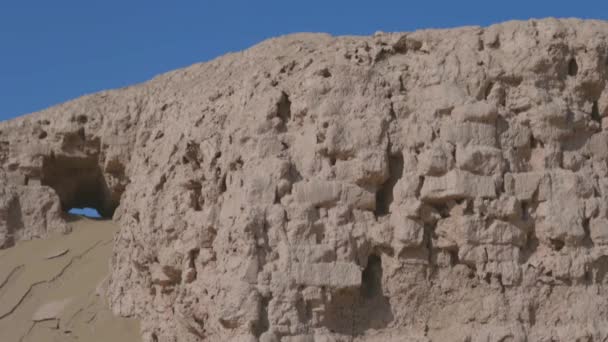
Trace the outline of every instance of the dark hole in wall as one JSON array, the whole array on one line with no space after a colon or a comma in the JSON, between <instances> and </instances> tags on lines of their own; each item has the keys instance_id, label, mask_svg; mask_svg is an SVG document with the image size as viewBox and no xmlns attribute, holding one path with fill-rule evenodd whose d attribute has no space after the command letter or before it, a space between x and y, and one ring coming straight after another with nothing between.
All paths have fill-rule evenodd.
<instances>
[{"instance_id":1,"label":"dark hole in wall","mask_svg":"<svg viewBox=\"0 0 608 342\"><path fill-rule=\"evenodd\" d=\"M449 250L448 252L450 256L450 262L451 266L454 266L460 263L458 252L458 250Z\"/></svg>"},{"instance_id":2,"label":"dark hole in wall","mask_svg":"<svg viewBox=\"0 0 608 342\"><path fill-rule=\"evenodd\" d=\"M381 257L377 254L373 254L368 257L367 265L361 275L362 283L360 289L343 289L331 294L331 300L327 305L323 323L324 326L335 332L353 336L361 335L371 328L376 330L386 328L394 319L390 301L384 295L382 280L383 276Z\"/></svg>"},{"instance_id":3,"label":"dark hole in wall","mask_svg":"<svg viewBox=\"0 0 608 342\"><path fill-rule=\"evenodd\" d=\"M591 238L590 228L589 226L590 222L590 218L585 218L584 220L583 218L582 226L585 233L585 237L583 238L582 245L587 247L589 248L593 248L594 244Z\"/></svg>"},{"instance_id":4,"label":"dark hole in wall","mask_svg":"<svg viewBox=\"0 0 608 342\"><path fill-rule=\"evenodd\" d=\"M81 124L86 124L88 120L88 117L86 115L82 114L76 117L76 121Z\"/></svg>"},{"instance_id":5,"label":"dark hole in wall","mask_svg":"<svg viewBox=\"0 0 608 342\"><path fill-rule=\"evenodd\" d=\"M594 101L592 106L591 117L594 121L602 123L601 122L601 117L599 112L598 101Z\"/></svg>"},{"instance_id":6,"label":"dark hole in wall","mask_svg":"<svg viewBox=\"0 0 608 342\"><path fill-rule=\"evenodd\" d=\"M491 93L494 86L494 84L493 82L489 82L489 83L486 87L484 94L484 99L487 100Z\"/></svg>"},{"instance_id":7,"label":"dark hole in wall","mask_svg":"<svg viewBox=\"0 0 608 342\"><path fill-rule=\"evenodd\" d=\"M550 243L552 248L557 251L558 251L562 250L565 245L565 243L563 240L559 239L550 239Z\"/></svg>"},{"instance_id":8,"label":"dark hole in wall","mask_svg":"<svg viewBox=\"0 0 608 342\"><path fill-rule=\"evenodd\" d=\"M376 216L383 216L389 213L390 206L393 201L393 190L396 184L403 175L404 163L403 155L400 153L389 158L389 178L376 193Z\"/></svg>"},{"instance_id":9,"label":"dark hole in wall","mask_svg":"<svg viewBox=\"0 0 608 342\"><path fill-rule=\"evenodd\" d=\"M600 257L589 265L589 271L588 269L589 274L587 275L588 279L591 283L602 284L606 285L606 276L608 273L608 255Z\"/></svg>"},{"instance_id":10,"label":"dark hole in wall","mask_svg":"<svg viewBox=\"0 0 608 342\"><path fill-rule=\"evenodd\" d=\"M369 256L367 266L362 273L362 278L361 293L362 297L367 298L371 298L375 297L382 296L382 269L381 258L378 256L373 254Z\"/></svg>"},{"instance_id":11,"label":"dark hole in wall","mask_svg":"<svg viewBox=\"0 0 608 342\"><path fill-rule=\"evenodd\" d=\"M579 68L577 62L575 58L573 58L569 61L568 66L568 75L571 76L576 76Z\"/></svg>"},{"instance_id":12,"label":"dark hole in wall","mask_svg":"<svg viewBox=\"0 0 608 342\"><path fill-rule=\"evenodd\" d=\"M526 221L530 218L529 207L529 203L525 201L522 201L521 204L521 219L525 221Z\"/></svg>"},{"instance_id":13,"label":"dark hole in wall","mask_svg":"<svg viewBox=\"0 0 608 342\"><path fill-rule=\"evenodd\" d=\"M96 158L94 157L77 157L55 156L51 155L43 159L43 164L41 176L41 184L49 186L54 189L60 199L63 210L67 212L74 208L88 208L96 210L102 218L111 218L118 204L119 200L116 195L113 195L109 189Z\"/></svg>"},{"instance_id":14,"label":"dark hole in wall","mask_svg":"<svg viewBox=\"0 0 608 342\"><path fill-rule=\"evenodd\" d=\"M0 141L0 165L5 163L8 159L9 151L9 147L10 143L7 141Z\"/></svg>"},{"instance_id":15,"label":"dark hole in wall","mask_svg":"<svg viewBox=\"0 0 608 342\"><path fill-rule=\"evenodd\" d=\"M277 114L280 119L286 124L287 122L291 120L291 102L288 95L284 92L283 92L277 104Z\"/></svg>"}]
</instances>

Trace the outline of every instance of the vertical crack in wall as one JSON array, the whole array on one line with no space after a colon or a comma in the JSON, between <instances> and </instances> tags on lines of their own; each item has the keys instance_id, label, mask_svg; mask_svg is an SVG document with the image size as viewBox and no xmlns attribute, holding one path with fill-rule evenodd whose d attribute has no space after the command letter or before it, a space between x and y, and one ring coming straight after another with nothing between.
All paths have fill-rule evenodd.
<instances>
[{"instance_id":1,"label":"vertical crack in wall","mask_svg":"<svg viewBox=\"0 0 608 342\"><path fill-rule=\"evenodd\" d=\"M287 130L287 125L291 119L292 115L291 110L291 102L287 93L282 92L278 102L277 103L277 109L276 107L277 116L282 120L281 130Z\"/></svg>"},{"instance_id":2,"label":"vertical crack in wall","mask_svg":"<svg viewBox=\"0 0 608 342\"><path fill-rule=\"evenodd\" d=\"M403 174L404 164L403 155L400 153L389 157L389 178L376 193L376 216L380 217L389 214L390 210L390 206L393 201L394 197L393 191L396 184L401 178Z\"/></svg>"},{"instance_id":3,"label":"vertical crack in wall","mask_svg":"<svg viewBox=\"0 0 608 342\"><path fill-rule=\"evenodd\" d=\"M575 58L571 58L568 64L568 75L571 76L575 76L578 74L579 68L578 64Z\"/></svg>"},{"instance_id":4,"label":"vertical crack in wall","mask_svg":"<svg viewBox=\"0 0 608 342\"><path fill-rule=\"evenodd\" d=\"M271 298L269 297L263 297L261 300L260 315L260 319L255 323L257 323L254 327L254 335L258 338L264 333L268 331L270 327L268 309Z\"/></svg>"},{"instance_id":5,"label":"vertical crack in wall","mask_svg":"<svg viewBox=\"0 0 608 342\"><path fill-rule=\"evenodd\" d=\"M368 262L366 267L362 273L362 281L360 291L362 297L368 299L380 296L382 296L382 272L381 258L374 254L373 254L368 257Z\"/></svg>"}]
</instances>

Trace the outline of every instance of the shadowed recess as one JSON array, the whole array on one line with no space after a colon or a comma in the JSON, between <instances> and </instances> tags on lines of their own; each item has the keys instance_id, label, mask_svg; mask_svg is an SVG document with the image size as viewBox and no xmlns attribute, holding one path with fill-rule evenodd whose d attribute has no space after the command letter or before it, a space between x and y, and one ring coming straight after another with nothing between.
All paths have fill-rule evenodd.
<instances>
[{"instance_id":1,"label":"shadowed recess","mask_svg":"<svg viewBox=\"0 0 608 342\"><path fill-rule=\"evenodd\" d=\"M51 186L56 192L60 199L63 210L67 212L75 208L87 208L96 210L101 218L111 218L118 204L118 200L113 198L96 159L92 157L81 157L49 156L44 159L41 178L41 184Z\"/></svg>"},{"instance_id":2,"label":"shadowed recess","mask_svg":"<svg viewBox=\"0 0 608 342\"><path fill-rule=\"evenodd\" d=\"M393 201L394 194L393 196L394 187L403 175L404 161L402 154L398 154L389 158L389 178L382 186L376 194L376 216L384 216L390 213L390 206Z\"/></svg>"}]
</instances>

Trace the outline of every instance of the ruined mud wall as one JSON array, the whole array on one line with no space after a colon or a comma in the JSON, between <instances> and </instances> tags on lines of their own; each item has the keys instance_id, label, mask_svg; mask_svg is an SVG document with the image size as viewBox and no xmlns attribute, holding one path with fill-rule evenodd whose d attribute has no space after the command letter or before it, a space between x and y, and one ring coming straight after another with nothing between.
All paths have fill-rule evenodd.
<instances>
[{"instance_id":1,"label":"ruined mud wall","mask_svg":"<svg viewBox=\"0 0 608 342\"><path fill-rule=\"evenodd\" d=\"M0 233L6 246L20 238L30 238L63 228L62 208L86 203L119 221L108 296L115 313L142 317L145 341L600 341L608 337L608 302L605 291L608 262L608 22L548 19L460 29L354 37L302 34L272 39L245 51L163 75L136 87L96 94L0 125L0 182L6 183L0 195Z\"/></svg>"}]
</instances>

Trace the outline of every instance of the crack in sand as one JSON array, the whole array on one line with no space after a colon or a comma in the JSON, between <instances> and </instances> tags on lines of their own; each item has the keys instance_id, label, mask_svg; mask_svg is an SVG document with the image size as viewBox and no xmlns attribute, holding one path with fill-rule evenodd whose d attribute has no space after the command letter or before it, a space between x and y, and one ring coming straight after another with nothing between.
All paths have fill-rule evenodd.
<instances>
[{"instance_id":1,"label":"crack in sand","mask_svg":"<svg viewBox=\"0 0 608 342\"><path fill-rule=\"evenodd\" d=\"M98 246L103 245L103 240L97 240L92 246L87 249L82 253L71 258L69 262L61 269L59 273L52 278L48 280L39 281L32 284L28 289L21 297L17 303L7 312L1 315L0 316L0 320L6 318L15 312L36 286L47 283L49 284L52 283L62 276L65 272L74 262L76 260L80 259L90 252Z\"/></svg>"},{"instance_id":2,"label":"crack in sand","mask_svg":"<svg viewBox=\"0 0 608 342\"><path fill-rule=\"evenodd\" d=\"M34 329L35 325L39 322L33 322L30 326L26 333L20 337L18 342L22 342L31 332Z\"/></svg>"},{"instance_id":3,"label":"crack in sand","mask_svg":"<svg viewBox=\"0 0 608 342\"><path fill-rule=\"evenodd\" d=\"M68 320L67 318L65 325L69 327L80 314L85 312L85 310L94 309L95 305L95 303L93 302L89 302L86 306L82 307L81 307L75 312L72 315Z\"/></svg>"},{"instance_id":4,"label":"crack in sand","mask_svg":"<svg viewBox=\"0 0 608 342\"><path fill-rule=\"evenodd\" d=\"M26 342L31 341L140 341L140 329L138 320L118 318L109 309L104 294L104 280L107 276L114 237L119 228L112 222L104 222L81 220L74 225L72 233L51 238L47 241L38 241L17 246L8 253L8 257L0 259L3 266L0 272L0 284L6 283L0 290L1 303L0 316L0 341ZM71 251L52 261L47 260L48 255L55 255L66 249ZM56 304L69 299L69 304L62 308ZM40 322L33 323L37 318L50 318Z\"/></svg>"},{"instance_id":5,"label":"crack in sand","mask_svg":"<svg viewBox=\"0 0 608 342\"><path fill-rule=\"evenodd\" d=\"M97 315L98 314L94 313L93 314L90 319L89 318L86 322L85 320L85 323L89 324L96 319Z\"/></svg>"},{"instance_id":6,"label":"crack in sand","mask_svg":"<svg viewBox=\"0 0 608 342\"><path fill-rule=\"evenodd\" d=\"M1 284L0 282L0 289L2 289L9 281L12 276L25 265L21 264L13 268L8 274L5 279Z\"/></svg>"}]
</instances>

